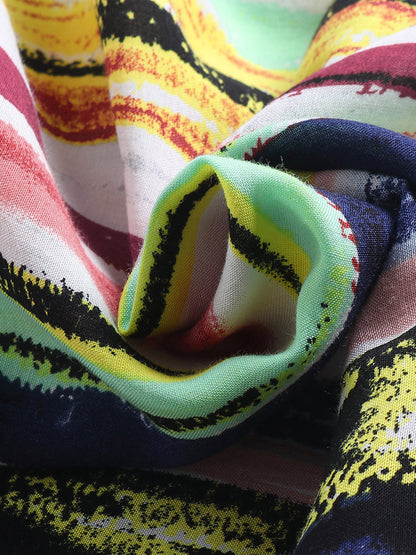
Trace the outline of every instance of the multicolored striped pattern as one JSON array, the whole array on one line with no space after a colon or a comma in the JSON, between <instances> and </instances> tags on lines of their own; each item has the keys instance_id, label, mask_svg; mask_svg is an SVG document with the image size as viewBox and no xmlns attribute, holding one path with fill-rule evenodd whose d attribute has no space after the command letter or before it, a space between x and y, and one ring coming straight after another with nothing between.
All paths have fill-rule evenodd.
<instances>
[{"instance_id":1,"label":"multicolored striped pattern","mask_svg":"<svg viewBox=\"0 0 416 555\"><path fill-rule=\"evenodd\" d=\"M319 1L257 0L96 0L7 0L0 8L0 461L6 465L147 468L146 472L74 476L5 470L0 491L1 533L21 527L25 539L38 542L45 554L65 548L68 553L253 553L356 553L359 545L371 552L414 554L415 542L408 534L398 539L394 526L374 517L388 499L402 523L408 518L401 499L414 504L416 387L414 381L416 182L416 3L402 0ZM256 475L256 463L247 464L248 477L232 470L243 456L281 469L285 484L274 473L271 484ZM207 461L201 460L236 441L249 429L264 452L235 447ZM323 471L332 427L335 437L325 477ZM307 512L322 475L323 480L307 521ZM161 473L155 469L180 466L176 471Z\"/></svg>"}]
</instances>

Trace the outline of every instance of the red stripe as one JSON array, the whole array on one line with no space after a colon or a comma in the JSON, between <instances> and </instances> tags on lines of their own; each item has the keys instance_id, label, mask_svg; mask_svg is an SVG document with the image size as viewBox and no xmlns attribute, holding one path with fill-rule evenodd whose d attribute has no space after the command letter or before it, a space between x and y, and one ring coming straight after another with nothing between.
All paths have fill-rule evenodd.
<instances>
[{"instance_id":1,"label":"red stripe","mask_svg":"<svg viewBox=\"0 0 416 555\"><path fill-rule=\"evenodd\" d=\"M0 80L0 94L8 101L15 106L16 109L23 114L34 133L40 145L42 145L42 141L40 132L40 128L32 98L28 88L22 76L14 63L3 49L0 46L0 74L2 77Z\"/></svg>"},{"instance_id":2,"label":"red stripe","mask_svg":"<svg viewBox=\"0 0 416 555\"><path fill-rule=\"evenodd\" d=\"M54 136L70 142L88 143L99 140L106 141L116 138L116 134L113 116L107 90L97 87L79 87L75 89L64 88L60 89L48 83L37 83L33 81L36 100L39 108L39 116L42 127ZM79 98L89 99L82 106L78 105Z\"/></svg>"},{"instance_id":3,"label":"red stripe","mask_svg":"<svg viewBox=\"0 0 416 555\"><path fill-rule=\"evenodd\" d=\"M136 121L142 123L147 117L152 123L152 130L160 135L165 141L169 141L178 148L180 152L186 155L189 159L193 159L199 155L203 154L212 150L213 145L209 145L207 140L203 141L206 148L202 148L200 152L194 148L190 141L177 130L174 126L174 121L165 121L166 114L161 115L157 107L149 105L145 108L132 103L124 106L116 105L112 106L117 123L123 120L127 120L132 124ZM179 124L180 115L176 118ZM140 126L146 129L146 125L143 124ZM201 136L197 138L201 141Z\"/></svg>"},{"instance_id":4,"label":"red stripe","mask_svg":"<svg viewBox=\"0 0 416 555\"><path fill-rule=\"evenodd\" d=\"M376 47L350 55L344 59L318 71L290 90L288 94L306 89L324 86L351 85L363 85L360 94L382 94L387 90L394 90L400 93L400 97L408 97L416 99L416 44L405 43L394 45ZM373 90L371 85L375 85L382 90Z\"/></svg>"},{"instance_id":5,"label":"red stripe","mask_svg":"<svg viewBox=\"0 0 416 555\"><path fill-rule=\"evenodd\" d=\"M114 126L109 126L101 128L89 129L81 129L78 131L66 131L56 126L49 124L44 118L40 116L40 119L43 129L47 131L53 136L69 142L80 143L90 143L96 141L107 141L111 139L115 139L116 135Z\"/></svg>"},{"instance_id":6,"label":"red stripe","mask_svg":"<svg viewBox=\"0 0 416 555\"><path fill-rule=\"evenodd\" d=\"M142 247L143 239L126 232L121 232L95 222L85 217L67 205L68 210L73 220L76 227L79 231L84 242L91 250L102 258L108 264L110 264L119 270L130 272L136 261Z\"/></svg>"}]
</instances>

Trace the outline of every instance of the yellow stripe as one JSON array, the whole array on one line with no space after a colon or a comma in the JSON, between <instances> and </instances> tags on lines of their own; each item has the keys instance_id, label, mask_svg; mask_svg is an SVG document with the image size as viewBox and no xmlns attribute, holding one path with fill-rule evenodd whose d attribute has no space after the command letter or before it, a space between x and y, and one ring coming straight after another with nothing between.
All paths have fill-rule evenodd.
<instances>
[{"instance_id":1,"label":"yellow stripe","mask_svg":"<svg viewBox=\"0 0 416 555\"><path fill-rule=\"evenodd\" d=\"M197 57L224 74L248 85L264 91L274 96L278 96L290 87L296 72L287 70L271 70L252 63L241 57L235 48L228 42L224 33L220 28L214 16L203 12L197 0L171 0L170 4L174 11L174 17L189 45ZM163 0L154 0L161 9L167 3Z\"/></svg>"},{"instance_id":2,"label":"yellow stripe","mask_svg":"<svg viewBox=\"0 0 416 555\"><path fill-rule=\"evenodd\" d=\"M218 194L219 184L209 190L203 198L198 203L192 212L183 233L183 238L180 245L180 249L177 257L171 283L171 287L166 298L166 305L169 309L164 311L162 318L158 327L151 335L173 332L176 328L178 323L181 319L187 298L192 277L195 257L195 248L198 234L198 230L201 217L216 194Z\"/></svg>"},{"instance_id":3,"label":"yellow stripe","mask_svg":"<svg viewBox=\"0 0 416 555\"><path fill-rule=\"evenodd\" d=\"M201 113L206 120L215 122L218 129L218 136L221 140L227 137L253 115L251 110L258 111L265 105L262 101L253 101L247 107L236 103L209 81L180 59L176 53L171 51L166 52L157 44L150 46L142 43L139 38L126 38L122 44L117 40L108 41L105 50L110 76L110 84L133 81L139 90L145 82L157 85L172 95L176 96Z\"/></svg>"},{"instance_id":4,"label":"yellow stripe","mask_svg":"<svg viewBox=\"0 0 416 555\"><path fill-rule=\"evenodd\" d=\"M146 254L157 252L160 239L159 230L165 228L168 223L168 219L167 215L169 211L175 211L185 195L190 193L195 190L195 184L199 184L212 175L212 168L204 164L192 172L190 178L191 179L175 190L170 190L168 196L163 199L163 203L157 207L157 215L154 210L154 214L149 223L148 231L143 249L143 256L141 257L139 273L137 279L132 273L126 284L121 300L121 305L128 303L131 315L139 315L143 307L143 291L138 290L136 283L149 283L150 279L150 275L154 262L154 257L150 254ZM123 335L131 335L137 330L136 325L136 317L131 318L127 327L123 331ZM134 299L128 298L126 292L133 290L135 295ZM212 187L217 191L218 187ZM134 279L134 283L129 283Z\"/></svg>"},{"instance_id":5,"label":"yellow stripe","mask_svg":"<svg viewBox=\"0 0 416 555\"><path fill-rule=\"evenodd\" d=\"M231 183L221 176L221 184L223 187L228 208L232 216L236 217L239 224L247 229L253 234L260 238L260 240L268 245L269 250L285 257L292 266L302 285L310 271L312 263L309 256L298 244L291 236L289 231L279 228L275 222L250 201L249 196L235 189ZM282 278L270 276L283 286L293 298L297 299L297 294L289 284ZM241 253L230 243L231 248L234 254L239 258L249 263L245 256Z\"/></svg>"},{"instance_id":6,"label":"yellow stripe","mask_svg":"<svg viewBox=\"0 0 416 555\"><path fill-rule=\"evenodd\" d=\"M126 380L134 380L160 382L174 382L183 381L194 377L192 369L187 376L169 376L162 373L149 367L135 359L123 350L109 346L102 346L97 342L89 340L83 340L74 334L69 339L63 329L51 326L49 323L42 322L33 314L21 306L17 301L13 301L25 312L62 344L69 348L72 352L72 356L79 360L78 356L82 358L81 363L89 363L101 370L118 378ZM42 287L46 287L45 281L36 277L25 270L21 270L24 281ZM55 284L51 284L49 287L52 292L58 288ZM83 300L83 304L87 306L92 310L94 306ZM105 384L105 377L99 376ZM202 370L201 373L209 370L209 368ZM94 372L89 368L92 373Z\"/></svg>"},{"instance_id":7,"label":"yellow stripe","mask_svg":"<svg viewBox=\"0 0 416 555\"><path fill-rule=\"evenodd\" d=\"M67 338L64 331L59 328L55 328L46 323L41 325L65 345L74 352L78 354L87 361L103 371L119 378L128 380L155 381L161 382L172 381L170 376L166 376L156 371L149 368L132 357L122 350L109 347L102 347L97 342L82 340L78 337L73 335L70 340Z\"/></svg>"},{"instance_id":8,"label":"yellow stripe","mask_svg":"<svg viewBox=\"0 0 416 555\"><path fill-rule=\"evenodd\" d=\"M74 56L87 53L94 54L94 59L103 64L103 59L100 36L95 12L94 3L90 0L81 0L72 3L68 6L55 0L5 0L8 8L15 32L18 36L19 40L43 51L58 54L58 57L65 56Z\"/></svg>"}]
</instances>

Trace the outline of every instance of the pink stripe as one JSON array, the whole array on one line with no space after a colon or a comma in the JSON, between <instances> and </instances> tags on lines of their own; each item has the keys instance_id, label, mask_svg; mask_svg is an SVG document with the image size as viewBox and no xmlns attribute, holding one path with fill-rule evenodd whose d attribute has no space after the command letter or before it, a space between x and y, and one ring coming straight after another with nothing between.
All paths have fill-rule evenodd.
<instances>
[{"instance_id":1,"label":"pink stripe","mask_svg":"<svg viewBox=\"0 0 416 555\"><path fill-rule=\"evenodd\" d=\"M416 282L413 277L416 272L416 256L385 273L380 277L357 322L352 339L350 349L354 350L358 345L371 341L389 338L403 333L416 324Z\"/></svg>"},{"instance_id":2,"label":"pink stripe","mask_svg":"<svg viewBox=\"0 0 416 555\"><path fill-rule=\"evenodd\" d=\"M295 502L312 505L322 480L327 459L321 454L311 450L301 449L286 443L279 443L251 436L234 446L210 458L182 468L180 472L186 474L216 480L243 488L276 495L281 498L288 498Z\"/></svg>"},{"instance_id":3,"label":"pink stripe","mask_svg":"<svg viewBox=\"0 0 416 555\"><path fill-rule=\"evenodd\" d=\"M3 77L0 80L0 94L7 100L14 105L17 110L23 114L35 134L40 145L42 145L42 141L41 137L39 124L31 95L22 76L16 66L4 50L0 46L0 75Z\"/></svg>"},{"instance_id":4,"label":"pink stripe","mask_svg":"<svg viewBox=\"0 0 416 555\"><path fill-rule=\"evenodd\" d=\"M30 144L23 139L11 125L0 121L0 168L1 174L0 203L5 204L9 212L17 209L40 226L50 229L62 240L66 243L73 253L84 263L86 270L91 276L110 310L116 316L121 292L121 288L108 279L91 261L87 256L80 243L78 236L55 184L50 174ZM35 237L29 239L36 241Z\"/></svg>"}]
</instances>

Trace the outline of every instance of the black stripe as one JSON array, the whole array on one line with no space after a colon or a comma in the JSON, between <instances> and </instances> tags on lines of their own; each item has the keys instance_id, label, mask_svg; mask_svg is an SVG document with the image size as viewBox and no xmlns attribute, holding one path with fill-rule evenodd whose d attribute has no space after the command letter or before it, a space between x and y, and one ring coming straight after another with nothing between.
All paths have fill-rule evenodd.
<instances>
[{"instance_id":1,"label":"black stripe","mask_svg":"<svg viewBox=\"0 0 416 555\"><path fill-rule=\"evenodd\" d=\"M31 51L23 47L19 49L24 64L29 68L39 73L56 76L61 76L80 77L88 75L99 76L104 76L105 74L104 66L92 60L87 65L83 62L79 60L68 63L59 59L47 58L43 52L39 50Z\"/></svg>"},{"instance_id":2,"label":"black stripe","mask_svg":"<svg viewBox=\"0 0 416 555\"><path fill-rule=\"evenodd\" d=\"M261 386L258 388L249 388L244 394L229 401L223 406L215 411L204 416L199 416L177 419L173 420L168 418L155 416L148 414L148 418L160 428L174 432L185 432L198 430L213 426L224 420L246 411L247 409L256 407L262 400L262 390L271 389L271 386ZM271 381L276 384L276 379Z\"/></svg>"},{"instance_id":3,"label":"black stripe","mask_svg":"<svg viewBox=\"0 0 416 555\"><path fill-rule=\"evenodd\" d=\"M250 106L253 102L260 102L264 105L270 102L274 97L257 88L249 87L243 83L217 71L212 67L204 63L194 55L182 32L169 13L165 10L160 8L150 0L108 0L105 4L101 1L98 2L99 23L103 40L115 38L122 42L126 37L134 37L139 36L144 43L152 46L157 43L163 50L175 52L183 62L187 64L221 91L228 95L236 103L246 106L254 113ZM131 12L135 15L132 19L126 15Z\"/></svg>"},{"instance_id":4,"label":"black stripe","mask_svg":"<svg viewBox=\"0 0 416 555\"><path fill-rule=\"evenodd\" d=\"M254 408L264 401L265 396L276 391L281 385L278 378L272 378L268 383L255 387L250 388L241 395L230 400L223 406L207 415L173 419L147 414L148 418L159 427L165 430L177 433L181 433L204 429L208 427L214 426L223 421ZM312 359L315 354L315 350L311 350L305 353L305 357L301 364L307 364ZM292 382L296 379L296 375L292 373L287 373L283 379L284 383ZM292 367L294 363L289 363L288 368Z\"/></svg>"},{"instance_id":5,"label":"black stripe","mask_svg":"<svg viewBox=\"0 0 416 555\"><path fill-rule=\"evenodd\" d=\"M238 223L237 219L229 213L229 229L230 239L234 247L247 259L251 266L260 270L273 278L282 280L287 284L297 293L299 293L302 285L299 277L289 262L284 256L270 250L270 244L263 241L249 230Z\"/></svg>"},{"instance_id":6,"label":"black stripe","mask_svg":"<svg viewBox=\"0 0 416 555\"><path fill-rule=\"evenodd\" d=\"M1 545L3 552L12 555L58 555L96 555L97 551L93 548L87 548L75 543L71 546L68 539L63 535L61 536L53 532L53 528L45 526L37 522L35 527L18 513L11 510L6 512L5 508L1 507L0 527ZM22 501L27 504L27 498Z\"/></svg>"},{"instance_id":7,"label":"black stripe","mask_svg":"<svg viewBox=\"0 0 416 555\"><path fill-rule=\"evenodd\" d=\"M48 324L55 329L62 329L68 339L75 336L85 342L92 341L98 343L102 348L107 348L114 357L118 356L116 350L120 350L148 367L167 375L177 376L187 374L161 367L153 363L135 351L126 343L122 339L113 327L102 315L99 308L87 302L82 292L76 292L67 286L64 278L60 287L52 283L47 279L43 282L37 277L33 280L24 281L23 274L27 267L14 268L14 262L8 263L0 254L0 289L8 296L13 299L44 324Z\"/></svg>"},{"instance_id":8,"label":"black stripe","mask_svg":"<svg viewBox=\"0 0 416 555\"><path fill-rule=\"evenodd\" d=\"M37 277L32 280L25 281L23 277L26 266L15 268L14 263L9 263L0 255L0 287L7 295L15 300L44 324L48 324L52 327L62 329L69 340L75 335L83 341L96 341L101 347L123 348L116 332L101 314L99 308L85 301L83 293L74 291L66 285L65 279L60 280L63 284L59 287L46 278L43 282Z\"/></svg>"},{"instance_id":9,"label":"black stripe","mask_svg":"<svg viewBox=\"0 0 416 555\"><path fill-rule=\"evenodd\" d=\"M167 212L168 221L164 228L159 230L160 242L157 248L153 253L153 264L150 270L148 281L145 287L145 292L142 302L143 306L136 321L137 337L147 337L159 324L166 306L166 297L171 286L171 281L183 234L192 211L197 203L205 196L207 192L219 183L217 176L213 176L201 182L195 190L185 195L175 210Z\"/></svg>"},{"instance_id":10,"label":"black stripe","mask_svg":"<svg viewBox=\"0 0 416 555\"><path fill-rule=\"evenodd\" d=\"M208 428L244 412L252 410L265 400L265 396L278 390L280 384L278 378L272 378L268 383L255 387L250 388L241 395L228 401L225 405L207 415L173 419L147 414L148 418L157 426L165 430L176 433L185 433ZM309 362L316 353L312 350L305 353L305 357L302 363L303 365ZM288 373L284 378L285 383L292 382L296 379L296 374ZM288 367L294 366L292 362Z\"/></svg>"},{"instance_id":11,"label":"black stripe","mask_svg":"<svg viewBox=\"0 0 416 555\"><path fill-rule=\"evenodd\" d=\"M25 339L13 333L0 333L0 350L6 354L11 348L22 358L33 357L33 366L37 371L38 367L48 361L51 374L68 373L69 378L80 380L85 376L96 384L103 382L93 374L84 366L74 358L67 355L61 351L44 346L38 343L33 343L31 338Z\"/></svg>"},{"instance_id":12,"label":"black stripe","mask_svg":"<svg viewBox=\"0 0 416 555\"><path fill-rule=\"evenodd\" d=\"M387 87L406 87L415 91L416 91L416 78L410 76L400 75L393 77L387 72L377 71L378 72L365 71L361 71L363 72L343 74L345 73L339 73L327 75L318 75L312 78L304 80L290 89L285 94L314 85L318 86L323 85L329 81L352 84L362 85L366 84L379 83Z\"/></svg>"}]
</instances>

